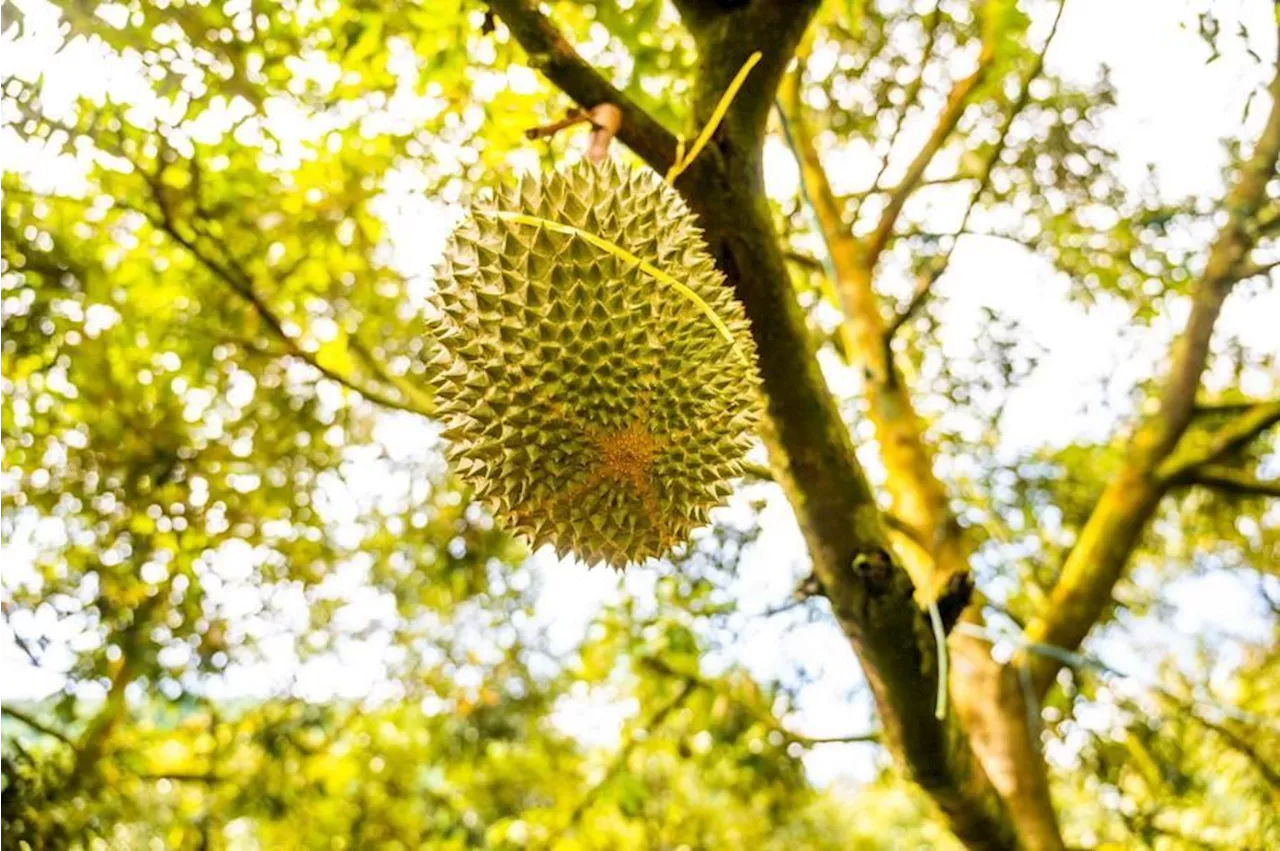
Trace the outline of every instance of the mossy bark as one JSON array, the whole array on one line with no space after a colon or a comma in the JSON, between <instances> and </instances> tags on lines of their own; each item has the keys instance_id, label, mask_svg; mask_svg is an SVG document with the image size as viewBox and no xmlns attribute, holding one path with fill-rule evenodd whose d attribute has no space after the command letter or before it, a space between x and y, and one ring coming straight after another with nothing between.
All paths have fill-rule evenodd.
<instances>
[{"instance_id":1,"label":"mossy bark","mask_svg":"<svg viewBox=\"0 0 1280 851\"><path fill-rule=\"evenodd\" d=\"M947 491L934 472L934 456L905 379L890 355L889 338L880 300L872 285L877 248L854 237L844 220L799 109L798 76L792 75L782 97L807 194L830 254L840 305L845 316L844 339L848 355L862 372L862 389L884 467L893 516L907 532L893 540L898 554L915 581L917 601L924 605L971 586L969 563L971 554L949 505ZM953 634L948 643L953 659L949 687L954 707L988 778L1004 801L1021 843L1025 848L1058 851L1063 845L1048 788L1047 773L1015 669L992 660L989 644L973 637ZM981 606L970 606L962 617L972 625L982 627Z\"/></svg>"},{"instance_id":2,"label":"mossy bark","mask_svg":"<svg viewBox=\"0 0 1280 851\"><path fill-rule=\"evenodd\" d=\"M725 121L709 159L676 183L702 221L712 251L746 308L760 356L771 427L768 436L775 475L787 493L807 541L815 573L863 667L878 706L886 744L904 770L932 796L960 838L973 848L1012 848L1018 845L1012 821L975 758L957 717L935 718L938 659L929 623L916 600L914 579L893 555L866 477L856 460L850 436L820 373L793 290L764 192L761 153L767 117L780 78L803 31L792 11L775 9L751 19L730 15L707 19L695 32L702 58L694 115L704 122L733 75L754 49L765 54Z\"/></svg>"},{"instance_id":3,"label":"mossy bark","mask_svg":"<svg viewBox=\"0 0 1280 851\"><path fill-rule=\"evenodd\" d=\"M961 839L972 848L1014 848L1017 844L1010 820L973 754L955 715L940 722L934 715L938 660L928 620L915 599L915 586L906 570L892 555L868 482L856 461L849 436L822 379L789 284L780 287L787 273L760 187L747 171L759 167L727 144L720 148L727 183L709 181L688 194L706 228L709 245L745 306L759 352L770 423L767 437L775 476L788 495L807 542L815 574L858 658L875 696L887 746L904 770L933 797Z\"/></svg>"}]
</instances>

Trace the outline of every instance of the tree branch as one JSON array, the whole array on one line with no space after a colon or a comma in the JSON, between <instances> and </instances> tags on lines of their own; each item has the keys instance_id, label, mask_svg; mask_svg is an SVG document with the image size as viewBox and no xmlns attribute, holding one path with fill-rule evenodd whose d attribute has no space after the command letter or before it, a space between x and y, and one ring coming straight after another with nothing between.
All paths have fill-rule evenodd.
<instances>
[{"instance_id":1,"label":"tree branch","mask_svg":"<svg viewBox=\"0 0 1280 851\"><path fill-rule=\"evenodd\" d=\"M978 183L972 194L959 225L951 236L949 245L939 261L931 264L920 277L912 296L905 308L891 322L886 332L886 346L906 323L910 321L929 299L936 282L945 272L961 235L967 233L968 223L978 203L990 184L991 176L1005 149L1009 133L1017 117L1030 101L1031 86L1043 71L1045 57L1057 33L1065 6L1065 0L1061 0L1046 39L1032 65L1022 79L1018 96L1006 114L997 135L997 140L985 159L977 177Z\"/></svg>"},{"instance_id":2,"label":"tree branch","mask_svg":"<svg viewBox=\"0 0 1280 851\"><path fill-rule=\"evenodd\" d=\"M1280 400L1252 406L1193 446L1182 448L1160 466L1156 476L1167 483L1177 482L1189 475L1195 475L1197 471L1239 449L1280 421Z\"/></svg>"},{"instance_id":3,"label":"tree branch","mask_svg":"<svg viewBox=\"0 0 1280 851\"><path fill-rule=\"evenodd\" d=\"M1200 464L1228 451L1244 437L1232 437L1234 429L1226 426L1209 448L1164 466L1196 414L1196 396L1208 357L1213 327L1236 278L1234 270L1255 244L1247 226L1264 202L1280 156L1280 48L1270 89L1272 103L1265 127L1222 203L1226 218L1210 248L1203 271L1192 296L1191 311L1183 331L1176 341L1156 412L1141 423L1131 441L1127 458L1106 488L1080 532L1042 611L1028 626L1025 636L1030 640L1075 650L1106 610L1130 556L1171 481L1189 460ZM1038 697L1051 687L1062 663L1047 656L1028 660ZM1273 421L1280 410L1261 406L1250 422ZM1250 426L1236 421L1235 428L1246 434L1256 434L1261 424Z\"/></svg>"},{"instance_id":4,"label":"tree branch","mask_svg":"<svg viewBox=\"0 0 1280 851\"><path fill-rule=\"evenodd\" d=\"M1267 275L1273 270L1280 266L1280 259L1267 262L1241 261L1232 272L1237 281L1243 281L1258 276Z\"/></svg>"},{"instance_id":5,"label":"tree branch","mask_svg":"<svg viewBox=\"0 0 1280 851\"><path fill-rule=\"evenodd\" d=\"M946 526L947 498L932 473L933 459L906 385L888 355L879 295L873 290L871 262L841 218L840 204L836 200L801 107L799 72L790 76L779 97L779 106L801 174L801 186L830 256L838 305L844 315L840 327L841 341L850 362L860 365L863 376L863 392L876 433L882 461L889 473L887 485L896 517L886 525L916 544L926 558L908 560L907 568L922 600L932 600L948 580L933 562L933 530ZM958 558L955 565L967 571L967 560Z\"/></svg>"},{"instance_id":6,"label":"tree branch","mask_svg":"<svg viewBox=\"0 0 1280 851\"><path fill-rule=\"evenodd\" d=\"M890 196L875 228L866 240L864 249L869 267L874 268L879 256L891 239L898 218L906 202L922 180L925 171L946 142L968 106L970 98L986 76L994 60L994 46L985 37L977 67L971 74L955 83L948 94L945 104L929 137L913 159L895 190Z\"/></svg>"},{"instance_id":7,"label":"tree branch","mask_svg":"<svg viewBox=\"0 0 1280 851\"><path fill-rule=\"evenodd\" d=\"M1250 409L1268 403L1264 400L1252 399L1202 399L1195 402L1193 414L1197 417L1212 417L1226 415L1238 415L1246 412ZM1275 402L1280 402L1278 398Z\"/></svg>"},{"instance_id":8,"label":"tree branch","mask_svg":"<svg viewBox=\"0 0 1280 851\"><path fill-rule=\"evenodd\" d=\"M1175 479L1173 483L1205 487L1215 491L1241 496L1256 496L1280 498L1280 479L1261 479L1247 472L1223 465L1205 465L1193 469Z\"/></svg>"},{"instance_id":9,"label":"tree branch","mask_svg":"<svg viewBox=\"0 0 1280 851\"><path fill-rule=\"evenodd\" d=\"M872 265L844 223L801 109L798 75L792 75L778 102L800 170L804 190L830 255L844 321L840 329L850 360L862 367L863 387L887 479L894 514L880 520L905 536L896 548L915 585L917 600L965 601L971 591L967 549L949 507L947 493L933 471L932 451L906 384L888 356L879 298L872 286ZM951 691L957 710L943 724L954 743L950 752L939 756L950 768L950 785L920 781L950 816L957 834L976 847L996 836L1014 832L1031 849L1060 849L1062 845L1035 736L1029 732L1019 683L1008 667L996 664L985 648L953 639ZM974 840L973 824L952 814L956 806L966 807L969 815L978 815L986 839ZM925 764L921 752L908 753L906 763L916 772ZM882 708L890 750L897 752L888 713ZM833 601L842 589L823 576L823 583ZM913 719L919 731L925 719Z\"/></svg>"},{"instance_id":10,"label":"tree branch","mask_svg":"<svg viewBox=\"0 0 1280 851\"><path fill-rule=\"evenodd\" d=\"M886 190L882 190L880 184L888 169L893 152L908 113L917 103L924 79L925 70L932 57L942 13L940 0L935 0L934 8L926 25L926 41L917 73L905 91L903 101L896 113L894 125L889 137L887 150L868 192L858 198L851 220L856 225L861 206L865 198L880 191L884 191L892 198L904 193L910 193L912 189L902 184Z\"/></svg>"},{"instance_id":11,"label":"tree branch","mask_svg":"<svg viewBox=\"0 0 1280 851\"><path fill-rule=\"evenodd\" d=\"M532 0L489 0L489 5L498 15L527 54L530 66L538 70L581 107L588 110L604 103L612 103L621 113L621 123L616 136L657 171L665 174L676 156L676 137L637 104L612 85L593 67L583 59L558 29Z\"/></svg>"},{"instance_id":12,"label":"tree branch","mask_svg":"<svg viewBox=\"0 0 1280 851\"><path fill-rule=\"evenodd\" d=\"M51 737L68 746L75 749L76 745L75 741L67 734L41 722L33 716L21 710L8 706L0 707L0 714L14 719L41 734Z\"/></svg>"}]
</instances>

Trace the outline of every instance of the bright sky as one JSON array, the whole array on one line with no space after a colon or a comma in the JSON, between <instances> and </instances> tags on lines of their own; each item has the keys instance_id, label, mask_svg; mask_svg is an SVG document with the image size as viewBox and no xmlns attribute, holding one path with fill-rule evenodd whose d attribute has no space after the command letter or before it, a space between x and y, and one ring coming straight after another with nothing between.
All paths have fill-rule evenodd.
<instances>
[{"instance_id":1,"label":"bright sky","mask_svg":"<svg viewBox=\"0 0 1280 851\"><path fill-rule=\"evenodd\" d=\"M1103 131L1119 154L1123 177L1137 184L1151 162L1168 197L1221 191L1222 137L1253 137L1262 116L1258 107L1241 123L1245 101L1266 72L1236 51L1206 67L1207 52L1194 30L1194 4L1161 0L1069 0L1048 69L1085 82L1094 78L1101 62L1110 66L1120 99ZM1108 395L1116 411L1127 411L1126 392L1158 363L1173 325L1158 326L1136 346L1118 331L1129 323L1125 310L1104 304L1087 311L1064 300L1066 284L1049 266L1006 242L974 238L961 243L942 285L948 301L944 346L955 355L970 350L981 306L993 304L1014 315L1046 352L1039 367L1013 398L1003 421L1008 451L1109 435L1115 423L1097 408L1082 414L1082 402ZM759 621L729 656L712 664L745 663L757 676L791 681L799 664L813 677L800 691L800 711L788 721L794 729L816 736L862 732L875 726L857 666L842 635L830 622L799 624L789 616ZM1143 660L1194 649L1194 636L1224 630L1255 641L1266 636L1267 621L1252 590L1236 575L1223 572L1182 580L1164 591L1176 608L1172 631L1148 621L1131 629L1139 644L1102 640L1093 649L1122 668L1142 670ZM575 645L602 604L626 594L649 600L657 571L637 568L621 579L608 570L589 570L542 550L532 558L544 582L538 618L565 651ZM805 572L804 546L786 503L771 487L756 487L753 493L769 495L760 543L743 558L738 588L744 611L762 610L785 599ZM302 692L318 699L335 690L350 697L393 692L366 653L317 660L299 668L290 646L270 650L267 663L237 671L228 693L266 695L283 679L296 675ZM442 245L452 208L405 180L386 200L385 212L401 268L421 275ZM0 59L4 75L43 66L53 91L67 95L110 84L86 52L65 52L54 60L36 19L29 43L5 46ZM564 726L601 745L615 741L621 719L637 709L603 694L566 700L558 717ZM1266 317L1280 316L1280 294L1275 288L1247 308L1230 304L1221 324L1252 347L1280 354L1280 336L1268 331ZM12 645L7 626L3 634L3 699L38 697L59 687L58 675L32 670ZM871 774L870 747L831 744L811 751L806 763L817 782ZM1260 56L1275 55L1269 3L1228 1L1215 5L1226 32L1234 31L1236 17L1244 14ZM766 158L769 187L781 197L794 191L797 169L782 144L771 144ZM388 447L431 446L430 428L394 416L379 435ZM334 579L335 592L360 601L349 612L356 621L386 616L380 600L359 600L359 570ZM388 488L385 468L367 463L353 480L354 500ZM857 158L836 156L832 176L836 184L866 183ZM227 605L233 608L249 577L236 572L243 559L227 552ZM6 541L5 583L23 575L23 543ZM833 365L829 377L839 391L851 388L850 377ZM905 133L903 151L918 143L927 121ZM1277 377L1245 377L1265 391ZM1223 666L1231 664L1230 640L1223 639ZM1049 21L1039 20L1032 37L1042 39ZM19 153L7 146L6 159Z\"/></svg>"}]
</instances>

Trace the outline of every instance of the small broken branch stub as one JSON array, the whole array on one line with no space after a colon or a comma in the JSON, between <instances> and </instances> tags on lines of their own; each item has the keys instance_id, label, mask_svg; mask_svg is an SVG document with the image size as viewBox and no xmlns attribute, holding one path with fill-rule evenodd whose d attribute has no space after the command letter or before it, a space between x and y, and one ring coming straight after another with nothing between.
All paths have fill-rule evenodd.
<instances>
[{"instance_id":1,"label":"small broken branch stub","mask_svg":"<svg viewBox=\"0 0 1280 851\"><path fill-rule=\"evenodd\" d=\"M563 119L526 130L525 135L528 140L551 137L563 130L580 124L589 123L592 129L587 152L588 158L594 162L601 162L607 157L609 145L622 123L622 112L616 105L605 102L597 105L589 110L570 109Z\"/></svg>"}]
</instances>

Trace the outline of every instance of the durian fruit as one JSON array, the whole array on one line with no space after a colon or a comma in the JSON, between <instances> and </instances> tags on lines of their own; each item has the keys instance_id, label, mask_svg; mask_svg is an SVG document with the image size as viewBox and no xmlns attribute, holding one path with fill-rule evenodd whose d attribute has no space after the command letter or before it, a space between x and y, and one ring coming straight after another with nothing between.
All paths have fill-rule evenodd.
<instances>
[{"instance_id":1,"label":"durian fruit","mask_svg":"<svg viewBox=\"0 0 1280 851\"><path fill-rule=\"evenodd\" d=\"M453 467L506 527L537 547L549 543L561 554L571 551L588 563L603 562L618 568L665 554L707 520L709 511L729 494L759 419L760 399L754 349L741 306L716 270L693 217L676 192L653 174L608 163L575 165L563 173L523 179L471 213L449 238L433 296L433 384Z\"/></svg>"}]
</instances>

